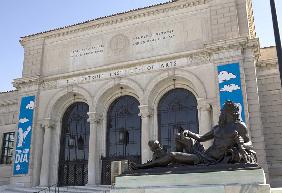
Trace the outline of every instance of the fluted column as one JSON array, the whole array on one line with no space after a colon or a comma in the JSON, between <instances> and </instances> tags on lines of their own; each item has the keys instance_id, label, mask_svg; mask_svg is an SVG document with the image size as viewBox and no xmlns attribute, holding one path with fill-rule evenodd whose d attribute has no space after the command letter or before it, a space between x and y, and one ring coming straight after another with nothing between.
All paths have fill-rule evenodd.
<instances>
[{"instance_id":1,"label":"fluted column","mask_svg":"<svg viewBox=\"0 0 282 193\"><path fill-rule=\"evenodd\" d=\"M90 130L89 145L88 172L88 184L86 185L95 185L97 180L96 181L97 175L96 177L98 169L96 165L97 153L96 148L97 150L97 128L100 123L101 123L102 117L101 115L95 112L88 112L88 117L89 115L88 121L90 124Z\"/></svg>"},{"instance_id":2,"label":"fluted column","mask_svg":"<svg viewBox=\"0 0 282 193\"><path fill-rule=\"evenodd\" d=\"M152 116L152 111L149 107L148 105L140 105L139 107L140 111L139 116L140 116L142 120L141 129L141 147L142 163L148 162L146 161L150 159L151 159L150 156L151 155L150 150L148 144L149 140L150 128L150 119Z\"/></svg>"},{"instance_id":3,"label":"fluted column","mask_svg":"<svg viewBox=\"0 0 282 193\"><path fill-rule=\"evenodd\" d=\"M43 150L42 159L41 169L40 176L40 186L48 186L49 184L49 179L50 165L50 161L51 143L51 139L52 129L55 128L55 127L50 118L45 118L42 123L41 126L41 128L45 131L44 134Z\"/></svg>"},{"instance_id":4,"label":"fluted column","mask_svg":"<svg viewBox=\"0 0 282 193\"><path fill-rule=\"evenodd\" d=\"M210 131L211 127L212 127L211 112L211 106L206 100L202 99L198 99L198 107L199 129L199 133L202 135ZM205 142L204 146L209 146L211 143L211 141Z\"/></svg>"}]
</instances>

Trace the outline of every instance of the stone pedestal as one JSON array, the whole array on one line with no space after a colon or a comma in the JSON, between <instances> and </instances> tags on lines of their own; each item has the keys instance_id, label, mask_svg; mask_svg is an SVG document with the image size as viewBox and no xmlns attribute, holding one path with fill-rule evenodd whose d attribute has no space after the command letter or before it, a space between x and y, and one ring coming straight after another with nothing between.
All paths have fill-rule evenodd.
<instances>
[{"instance_id":1,"label":"stone pedestal","mask_svg":"<svg viewBox=\"0 0 282 193\"><path fill-rule=\"evenodd\" d=\"M116 178L116 182L114 187L111 191L111 193L173 193L241 193L270 193L270 186L266 183L265 179L265 175L263 169L254 169L252 170L221 171L202 173L193 173L171 174L154 175L128 176L121 176Z\"/></svg>"}]
</instances>

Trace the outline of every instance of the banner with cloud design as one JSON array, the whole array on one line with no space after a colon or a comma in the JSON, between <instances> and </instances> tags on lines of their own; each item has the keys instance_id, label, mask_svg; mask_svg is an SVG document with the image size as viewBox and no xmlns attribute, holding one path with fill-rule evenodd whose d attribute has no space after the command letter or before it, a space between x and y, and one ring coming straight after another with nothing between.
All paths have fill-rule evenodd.
<instances>
[{"instance_id":1,"label":"banner with cloud design","mask_svg":"<svg viewBox=\"0 0 282 193\"><path fill-rule=\"evenodd\" d=\"M18 128L17 136L16 141L15 157L14 162L14 175L24 174L28 174L30 157L31 137L32 133L33 115L35 103L35 96L25 96L27 97L22 97L21 102L19 115Z\"/></svg>"},{"instance_id":2,"label":"banner with cloud design","mask_svg":"<svg viewBox=\"0 0 282 193\"><path fill-rule=\"evenodd\" d=\"M234 64L229 64L221 65L217 67L218 73L218 77L220 96L220 101L221 109L224 104L226 100L230 100L237 104L239 108L240 116L241 121L245 122L244 104L243 99L242 89L240 75L240 67L239 63L232 63Z\"/></svg>"}]
</instances>

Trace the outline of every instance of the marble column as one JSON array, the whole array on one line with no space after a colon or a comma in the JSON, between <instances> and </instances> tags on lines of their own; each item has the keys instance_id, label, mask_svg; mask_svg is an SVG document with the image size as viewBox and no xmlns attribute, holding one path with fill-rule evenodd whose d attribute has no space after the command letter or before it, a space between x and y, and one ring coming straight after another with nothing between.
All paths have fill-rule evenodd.
<instances>
[{"instance_id":1,"label":"marble column","mask_svg":"<svg viewBox=\"0 0 282 193\"><path fill-rule=\"evenodd\" d=\"M51 148L51 136L53 128L55 128L55 127L50 118L45 118L42 123L41 126L42 129L44 129L44 136L43 149L42 160L40 176L40 186L46 186L50 185L49 182L50 163L50 159L51 155L50 156Z\"/></svg>"},{"instance_id":2,"label":"marble column","mask_svg":"<svg viewBox=\"0 0 282 193\"><path fill-rule=\"evenodd\" d=\"M150 119L152 116L152 111L149 107L148 105L140 105L139 107L140 111L139 116L140 116L142 120L141 131L141 147L142 163L148 162L146 161L150 159L151 159L151 153L148 144L150 137L149 139L150 131Z\"/></svg>"},{"instance_id":3,"label":"marble column","mask_svg":"<svg viewBox=\"0 0 282 193\"><path fill-rule=\"evenodd\" d=\"M41 121L38 121L38 123L33 131L33 135L35 135L35 141L33 145L34 149L33 147L34 154L33 159L33 167L32 182L32 186L39 186L40 184L40 174L41 168L43 147L44 135L44 131L41 126Z\"/></svg>"},{"instance_id":4,"label":"marble column","mask_svg":"<svg viewBox=\"0 0 282 193\"><path fill-rule=\"evenodd\" d=\"M199 134L203 135L204 134L210 131L212 127L211 107L211 106L206 100L202 99L198 99L198 110L199 128ZM205 142L204 145L206 147L210 145L211 145L212 141L207 141L209 142Z\"/></svg>"},{"instance_id":5,"label":"marble column","mask_svg":"<svg viewBox=\"0 0 282 193\"><path fill-rule=\"evenodd\" d=\"M88 121L90 124L90 128L89 147L88 166L88 184L86 185L95 185L97 182L97 173L98 169L96 164L97 162L97 139L97 128L99 124L100 124L102 120L102 116L99 114L95 112L88 112L88 117L89 115Z\"/></svg>"}]
</instances>

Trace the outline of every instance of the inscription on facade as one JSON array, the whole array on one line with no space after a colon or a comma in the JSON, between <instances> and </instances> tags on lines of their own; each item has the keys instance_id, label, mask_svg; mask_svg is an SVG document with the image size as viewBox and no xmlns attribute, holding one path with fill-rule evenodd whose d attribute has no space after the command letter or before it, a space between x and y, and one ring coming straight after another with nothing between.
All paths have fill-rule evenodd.
<instances>
[{"instance_id":1,"label":"inscription on facade","mask_svg":"<svg viewBox=\"0 0 282 193\"><path fill-rule=\"evenodd\" d=\"M172 39L175 37L175 33L173 29L169 30L163 31L153 33L149 33L140 35L133 38L133 46L143 45L153 43L158 43L156 42Z\"/></svg>"},{"instance_id":2,"label":"inscription on facade","mask_svg":"<svg viewBox=\"0 0 282 193\"><path fill-rule=\"evenodd\" d=\"M124 69L115 70L106 72L89 75L76 77L68 79L60 80L58 82L58 86L69 85L74 84L91 82L91 81L109 78L123 77L135 74L146 72L159 70L172 68L179 67L187 63L187 59L177 59L179 60L174 60L163 62L156 63L143 65L130 68Z\"/></svg>"},{"instance_id":3,"label":"inscription on facade","mask_svg":"<svg viewBox=\"0 0 282 193\"><path fill-rule=\"evenodd\" d=\"M84 56L98 54L100 54L104 52L104 45L100 44L99 45L95 45L84 48L72 50L70 54L71 57L74 58Z\"/></svg>"}]
</instances>

